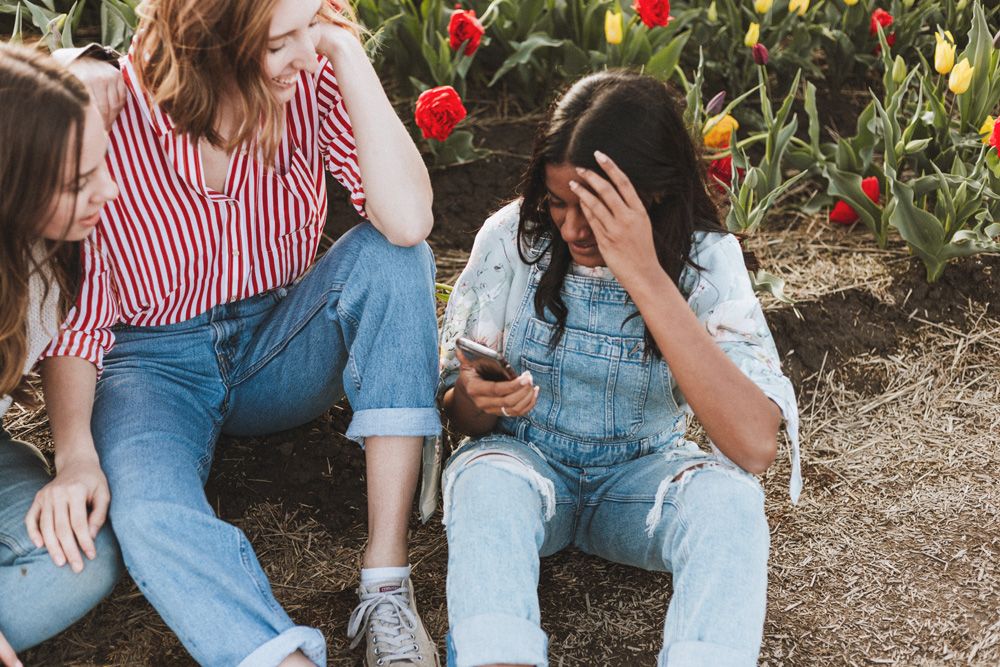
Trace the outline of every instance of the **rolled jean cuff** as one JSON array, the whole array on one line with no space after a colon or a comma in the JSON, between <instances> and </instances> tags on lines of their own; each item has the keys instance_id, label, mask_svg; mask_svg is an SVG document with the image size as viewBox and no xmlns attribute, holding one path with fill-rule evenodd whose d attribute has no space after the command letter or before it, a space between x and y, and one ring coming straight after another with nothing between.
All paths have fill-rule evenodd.
<instances>
[{"instance_id":1,"label":"rolled jean cuff","mask_svg":"<svg viewBox=\"0 0 1000 667\"><path fill-rule=\"evenodd\" d=\"M347 437L363 445L365 438L375 436L438 436L441 431L440 414L435 406L425 408L389 408L367 409L356 411L346 433Z\"/></svg>"},{"instance_id":2,"label":"rolled jean cuff","mask_svg":"<svg viewBox=\"0 0 1000 667\"><path fill-rule=\"evenodd\" d=\"M238 667L275 667L295 651L300 651L310 660L319 667L326 667L326 648L325 639L319 630L305 626L293 626L259 647L241 661Z\"/></svg>"},{"instance_id":3,"label":"rolled jean cuff","mask_svg":"<svg viewBox=\"0 0 1000 667\"><path fill-rule=\"evenodd\" d=\"M502 614L483 614L464 619L455 625L451 633L457 658L455 667L472 667L485 664L506 663L547 667L547 636L536 623L523 618Z\"/></svg>"},{"instance_id":4,"label":"rolled jean cuff","mask_svg":"<svg viewBox=\"0 0 1000 667\"><path fill-rule=\"evenodd\" d=\"M663 648L659 655L657 663L658 667L754 667L760 654L756 651L745 651L715 643L698 641L680 641Z\"/></svg>"}]
</instances>

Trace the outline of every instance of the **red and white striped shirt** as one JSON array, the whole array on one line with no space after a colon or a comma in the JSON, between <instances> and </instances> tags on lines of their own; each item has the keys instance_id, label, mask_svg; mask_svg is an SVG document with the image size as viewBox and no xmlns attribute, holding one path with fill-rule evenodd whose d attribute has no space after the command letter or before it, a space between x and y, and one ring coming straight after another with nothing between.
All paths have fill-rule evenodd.
<instances>
[{"instance_id":1,"label":"red and white striped shirt","mask_svg":"<svg viewBox=\"0 0 1000 667\"><path fill-rule=\"evenodd\" d=\"M238 150L233 153L223 193L206 186L198 144L188 135L175 132L170 118L143 94L129 57L121 60L123 79L130 94L111 132L107 162L121 195L106 206L96 230L83 245L81 288L60 335L42 355L83 357L102 369L103 357L115 343L110 327L121 322L137 326L167 325L190 319L217 305L249 297L294 282L314 261L326 217L327 201L324 167L350 191L353 205L364 216L365 199L352 129L330 62L322 57L316 74L302 73L295 98L287 104L284 134L274 168L261 164L254 155Z\"/></svg>"}]
</instances>

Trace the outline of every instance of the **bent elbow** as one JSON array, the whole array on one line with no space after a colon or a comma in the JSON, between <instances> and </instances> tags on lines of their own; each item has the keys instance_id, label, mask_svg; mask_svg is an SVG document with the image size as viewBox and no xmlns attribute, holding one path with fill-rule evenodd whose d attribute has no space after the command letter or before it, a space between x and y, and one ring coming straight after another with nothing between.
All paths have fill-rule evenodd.
<instances>
[{"instance_id":1,"label":"bent elbow","mask_svg":"<svg viewBox=\"0 0 1000 667\"><path fill-rule=\"evenodd\" d=\"M401 247L411 247L416 246L425 241L431 232L433 225L433 219L429 210L426 214L414 215L402 215L395 213L388 215L381 214L377 211L369 211L369 219L383 234L391 244ZM400 220L406 218L407 224L403 227L393 227L383 223L387 220Z\"/></svg>"},{"instance_id":2,"label":"bent elbow","mask_svg":"<svg viewBox=\"0 0 1000 667\"><path fill-rule=\"evenodd\" d=\"M776 459L777 453L777 442L776 438L770 438L763 442L755 443L751 451L752 453L743 464L745 470L755 475L761 475L767 471Z\"/></svg>"}]
</instances>

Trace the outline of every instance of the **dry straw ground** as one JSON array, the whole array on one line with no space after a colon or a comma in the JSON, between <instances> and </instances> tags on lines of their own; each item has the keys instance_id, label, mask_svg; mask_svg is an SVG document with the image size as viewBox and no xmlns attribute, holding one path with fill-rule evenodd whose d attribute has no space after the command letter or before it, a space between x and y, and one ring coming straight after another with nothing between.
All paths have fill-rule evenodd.
<instances>
[{"instance_id":1,"label":"dry straw ground","mask_svg":"<svg viewBox=\"0 0 1000 667\"><path fill-rule=\"evenodd\" d=\"M774 667L800 665L999 665L1000 657L1000 322L982 300L959 303L954 319L934 318L909 304L910 260L903 249L875 250L863 231L830 230L822 221L801 216L785 228L751 244L768 268L787 277L805 325L848 297L866 303L894 341L880 350L847 345L853 326L860 332L866 321L840 322L836 340L813 327L811 335L825 352L819 368L794 373L803 420L805 491L797 508L787 500L788 461L783 457L765 477L772 542L768 615L760 663ZM360 665L359 653L349 651L344 635L365 531L361 507L319 511L288 491L280 472L252 467L254 451L324 446L330 471L359 469L358 452L333 431L343 420L337 410L312 425L267 439L222 443L209 495L224 517L247 531L282 603L296 621L318 625L328 634L332 665ZM653 665L671 580L569 551L544 561L540 591L545 629L550 633L552 665ZM113 596L74 628L25 656L29 665L83 664L168 665L191 663L180 646L130 582L121 583ZM423 614L436 638L446 631L444 588L447 551L439 521L414 527L412 560ZM42 415L22 412L8 426L17 434L44 445L49 437ZM786 306L771 301L765 305L779 332L798 316ZM441 278L453 277L465 256L459 251L441 249ZM226 489L247 489L248 499L236 505L226 500ZM791 365L797 353L778 340ZM994 257L977 271L1000 270ZM256 495L249 490L273 487L279 491Z\"/></svg>"}]
</instances>

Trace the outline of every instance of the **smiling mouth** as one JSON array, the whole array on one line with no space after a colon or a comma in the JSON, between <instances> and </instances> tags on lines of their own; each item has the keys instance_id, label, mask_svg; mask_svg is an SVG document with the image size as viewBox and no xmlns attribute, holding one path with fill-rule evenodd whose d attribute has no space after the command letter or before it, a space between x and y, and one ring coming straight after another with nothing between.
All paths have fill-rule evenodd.
<instances>
[{"instance_id":1,"label":"smiling mouth","mask_svg":"<svg viewBox=\"0 0 1000 667\"><path fill-rule=\"evenodd\" d=\"M99 222L100 218L100 210L98 212L84 218L78 220L78 224L87 227L94 226Z\"/></svg>"},{"instance_id":2,"label":"smiling mouth","mask_svg":"<svg viewBox=\"0 0 1000 667\"><path fill-rule=\"evenodd\" d=\"M275 77L271 80L283 87L289 87L294 86L297 82L297 76L290 79L285 79Z\"/></svg>"}]
</instances>

